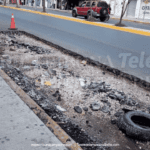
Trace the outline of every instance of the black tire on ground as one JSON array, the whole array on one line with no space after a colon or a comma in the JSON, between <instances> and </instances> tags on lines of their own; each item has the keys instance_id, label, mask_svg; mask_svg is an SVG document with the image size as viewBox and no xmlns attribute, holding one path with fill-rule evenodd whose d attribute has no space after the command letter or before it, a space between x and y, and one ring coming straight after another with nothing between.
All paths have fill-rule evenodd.
<instances>
[{"instance_id":1,"label":"black tire on ground","mask_svg":"<svg viewBox=\"0 0 150 150\"><path fill-rule=\"evenodd\" d=\"M76 11L74 9L72 12L72 16L75 17L77 17Z\"/></svg>"},{"instance_id":2,"label":"black tire on ground","mask_svg":"<svg viewBox=\"0 0 150 150\"><path fill-rule=\"evenodd\" d=\"M106 17L100 17L100 21L103 22L106 20Z\"/></svg>"},{"instance_id":3,"label":"black tire on ground","mask_svg":"<svg viewBox=\"0 0 150 150\"><path fill-rule=\"evenodd\" d=\"M147 141L150 140L150 114L147 114L143 112L139 111L130 111L124 115L120 116L118 119L117 124L119 128L120 129L126 132L127 135L132 137L136 139Z\"/></svg>"},{"instance_id":4,"label":"black tire on ground","mask_svg":"<svg viewBox=\"0 0 150 150\"><path fill-rule=\"evenodd\" d=\"M87 19L87 16L84 16L85 19Z\"/></svg>"}]
</instances>

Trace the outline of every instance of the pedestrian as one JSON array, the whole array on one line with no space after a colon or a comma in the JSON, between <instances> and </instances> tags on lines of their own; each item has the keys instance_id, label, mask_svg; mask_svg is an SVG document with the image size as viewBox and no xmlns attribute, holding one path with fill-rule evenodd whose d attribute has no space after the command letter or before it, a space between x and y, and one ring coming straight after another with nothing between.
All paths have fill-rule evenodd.
<instances>
[{"instance_id":1,"label":"pedestrian","mask_svg":"<svg viewBox=\"0 0 150 150\"><path fill-rule=\"evenodd\" d=\"M32 7L34 3L34 0L32 0Z\"/></svg>"}]
</instances>

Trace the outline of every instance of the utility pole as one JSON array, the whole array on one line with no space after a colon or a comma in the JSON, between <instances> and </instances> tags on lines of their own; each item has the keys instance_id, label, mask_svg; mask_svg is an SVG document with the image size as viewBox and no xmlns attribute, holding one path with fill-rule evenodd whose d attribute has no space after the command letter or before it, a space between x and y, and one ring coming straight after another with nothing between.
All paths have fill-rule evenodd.
<instances>
[{"instance_id":1,"label":"utility pole","mask_svg":"<svg viewBox=\"0 0 150 150\"><path fill-rule=\"evenodd\" d=\"M91 10L91 19L92 17L92 0L90 0Z\"/></svg>"},{"instance_id":2,"label":"utility pole","mask_svg":"<svg viewBox=\"0 0 150 150\"><path fill-rule=\"evenodd\" d=\"M62 0L59 1L61 1L60 4L60 9L62 9Z\"/></svg>"}]
</instances>

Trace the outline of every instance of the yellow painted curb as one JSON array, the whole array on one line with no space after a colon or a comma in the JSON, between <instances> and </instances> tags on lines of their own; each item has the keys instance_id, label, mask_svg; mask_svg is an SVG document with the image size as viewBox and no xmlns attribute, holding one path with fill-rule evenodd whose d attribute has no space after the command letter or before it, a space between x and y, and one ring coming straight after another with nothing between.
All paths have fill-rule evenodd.
<instances>
[{"instance_id":1,"label":"yellow painted curb","mask_svg":"<svg viewBox=\"0 0 150 150\"><path fill-rule=\"evenodd\" d=\"M83 20L78 19L65 16L56 15L54 14L50 14L42 12L35 11L29 10L18 8L6 6L1 5L0 7L8 8L18 10L32 13L36 14L45 15L43 16L48 16L61 19L72 21L81 23L91 25L102 27L110 29L114 29L115 30L127 32L137 34L139 35L150 36L150 32L146 31L139 30L122 27L118 27L113 25L104 24L93 22L91 22Z\"/></svg>"},{"instance_id":2,"label":"yellow painted curb","mask_svg":"<svg viewBox=\"0 0 150 150\"><path fill-rule=\"evenodd\" d=\"M43 109L33 100L14 82L4 71L0 69L0 75L10 87L25 103L43 122L53 133L64 145L66 147L70 150L82 150L82 149L79 145L79 144L74 141L58 124L52 119L51 118L51 117L47 115Z\"/></svg>"}]
</instances>

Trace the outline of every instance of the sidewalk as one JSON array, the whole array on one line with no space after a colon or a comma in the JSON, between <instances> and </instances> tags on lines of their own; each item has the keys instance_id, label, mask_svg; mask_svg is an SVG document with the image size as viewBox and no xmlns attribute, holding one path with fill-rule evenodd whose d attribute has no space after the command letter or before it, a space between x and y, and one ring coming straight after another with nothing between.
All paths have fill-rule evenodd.
<instances>
[{"instance_id":1,"label":"sidewalk","mask_svg":"<svg viewBox=\"0 0 150 150\"><path fill-rule=\"evenodd\" d=\"M72 13L72 10L63 10L50 8L46 8L46 12L47 10L61 12L68 13ZM33 6L23 5L18 6L21 8L31 8L29 9L35 10L35 7ZM37 10L39 10L43 11L43 7L41 7L37 6ZM16 5L14 4L7 4L7 6L16 7Z\"/></svg>"},{"instance_id":2,"label":"sidewalk","mask_svg":"<svg viewBox=\"0 0 150 150\"><path fill-rule=\"evenodd\" d=\"M137 18L139 19L133 18L123 17L123 21L137 22L138 23L150 24L150 19L143 19L145 20L141 19ZM118 16L110 15L111 20L112 19L116 19L119 20L121 18Z\"/></svg>"},{"instance_id":3,"label":"sidewalk","mask_svg":"<svg viewBox=\"0 0 150 150\"><path fill-rule=\"evenodd\" d=\"M0 75L0 121L1 119L0 128L0 150L67 150L67 148L63 146L57 146L59 147L53 146L49 147L51 146L46 147L42 146L39 146L35 147L30 145L33 144L62 144L56 137L44 124L29 108L8 85L3 79Z\"/></svg>"}]
</instances>

